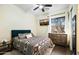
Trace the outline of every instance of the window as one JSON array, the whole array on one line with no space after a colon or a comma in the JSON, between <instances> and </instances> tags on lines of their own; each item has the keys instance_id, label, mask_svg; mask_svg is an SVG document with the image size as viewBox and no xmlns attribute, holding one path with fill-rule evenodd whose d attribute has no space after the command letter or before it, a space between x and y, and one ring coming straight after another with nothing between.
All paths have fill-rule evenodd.
<instances>
[{"instance_id":1,"label":"window","mask_svg":"<svg viewBox=\"0 0 79 59\"><path fill-rule=\"evenodd\" d=\"M58 34L61 33L65 33L65 16L61 17L55 18L51 18L51 32L55 34L58 33Z\"/></svg>"}]
</instances>

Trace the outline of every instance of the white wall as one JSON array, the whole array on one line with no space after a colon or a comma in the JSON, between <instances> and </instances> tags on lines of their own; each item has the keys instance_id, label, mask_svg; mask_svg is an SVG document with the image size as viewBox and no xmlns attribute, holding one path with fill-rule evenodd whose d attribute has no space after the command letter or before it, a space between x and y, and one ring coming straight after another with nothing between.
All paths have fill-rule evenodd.
<instances>
[{"instance_id":1,"label":"white wall","mask_svg":"<svg viewBox=\"0 0 79 59\"><path fill-rule=\"evenodd\" d=\"M47 15L49 14L43 14L38 16L37 17L37 31L38 29L37 34L39 36L48 36L48 26L47 25L45 26L40 26L40 20L45 19L46 18L47 20Z\"/></svg>"},{"instance_id":2,"label":"white wall","mask_svg":"<svg viewBox=\"0 0 79 59\"><path fill-rule=\"evenodd\" d=\"M36 29L36 20L34 16L30 13L25 13L20 9L17 7L13 5L0 5L0 42L3 40L10 40L11 38L11 30L16 29L20 29L18 30L23 29L24 30L25 28L25 30L29 29L33 31L32 32L36 35L37 34Z\"/></svg>"}]
</instances>

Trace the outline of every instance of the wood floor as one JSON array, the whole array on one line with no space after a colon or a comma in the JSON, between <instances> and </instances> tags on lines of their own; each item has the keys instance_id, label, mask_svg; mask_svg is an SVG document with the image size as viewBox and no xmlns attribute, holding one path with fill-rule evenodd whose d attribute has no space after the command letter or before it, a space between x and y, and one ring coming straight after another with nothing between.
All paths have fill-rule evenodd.
<instances>
[{"instance_id":1,"label":"wood floor","mask_svg":"<svg viewBox=\"0 0 79 59\"><path fill-rule=\"evenodd\" d=\"M52 54L53 55L70 55L70 51L69 48L60 46L57 46L53 49Z\"/></svg>"},{"instance_id":2,"label":"wood floor","mask_svg":"<svg viewBox=\"0 0 79 59\"><path fill-rule=\"evenodd\" d=\"M70 52L68 48L66 47L59 46L55 46L55 48L53 49L51 54L49 55L70 55ZM16 50L11 50L13 51L7 52L3 55L22 55L22 53L20 53L20 52Z\"/></svg>"}]
</instances>

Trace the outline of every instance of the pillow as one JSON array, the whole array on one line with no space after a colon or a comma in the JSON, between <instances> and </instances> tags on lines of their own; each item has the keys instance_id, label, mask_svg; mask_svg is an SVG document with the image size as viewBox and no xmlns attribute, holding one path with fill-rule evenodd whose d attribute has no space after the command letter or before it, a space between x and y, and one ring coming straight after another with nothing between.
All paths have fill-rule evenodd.
<instances>
[{"instance_id":1,"label":"pillow","mask_svg":"<svg viewBox=\"0 0 79 59\"><path fill-rule=\"evenodd\" d=\"M27 38L26 37L26 35L24 34L18 34L18 38L21 39Z\"/></svg>"},{"instance_id":2,"label":"pillow","mask_svg":"<svg viewBox=\"0 0 79 59\"><path fill-rule=\"evenodd\" d=\"M36 36L32 33L25 33L25 35L29 34L33 35L31 36L34 37Z\"/></svg>"},{"instance_id":3,"label":"pillow","mask_svg":"<svg viewBox=\"0 0 79 59\"><path fill-rule=\"evenodd\" d=\"M36 36L32 33L31 33L34 38Z\"/></svg>"},{"instance_id":4,"label":"pillow","mask_svg":"<svg viewBox=\"0 0 79 59\"><path fill-rule=\"evenodd\" d=\"M33 37L31 33L27 34L26 35L27 38Z\"/></svg>"},{"instance_id":5,"label":"pillow","mask_svg":"<svg viewBox=\"0 0 79 59\"><path fill-rule=\"evenodd\" d=\"M14 39L18 39L18 35L17 37L12 38Z\"/></svg>"}]
</instances>

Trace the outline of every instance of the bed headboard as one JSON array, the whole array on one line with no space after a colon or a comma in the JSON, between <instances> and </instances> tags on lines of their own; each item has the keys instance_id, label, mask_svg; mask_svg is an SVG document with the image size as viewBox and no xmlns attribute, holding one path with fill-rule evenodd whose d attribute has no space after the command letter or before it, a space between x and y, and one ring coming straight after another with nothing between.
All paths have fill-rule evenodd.
<instances>
[{"instance_id":1,"label":"bed headboard","mask_svg":"<svg viewBox=\"0 0 79 59\"><path fill-rule=\"evenodd\" d=\"M19 33L23 33L21 34L26 33L31 33L31 30L12 30L11 32L12 38L18 36Z\"/></svg>"}]
</instances>

